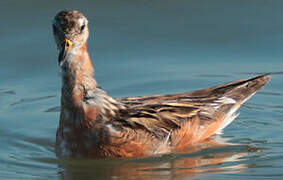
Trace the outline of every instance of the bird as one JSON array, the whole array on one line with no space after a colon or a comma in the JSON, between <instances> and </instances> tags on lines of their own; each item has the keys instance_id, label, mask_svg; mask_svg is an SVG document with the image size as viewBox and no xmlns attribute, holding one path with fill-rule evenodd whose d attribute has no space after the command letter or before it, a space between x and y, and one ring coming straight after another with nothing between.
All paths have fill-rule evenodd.
<instances>
[{"instance_id":1,"label":"bird","mask_svg":"<svg viewBox=\"0 0 283 180\"><path fill-rule=\"evenodd\" d=\"M94 69L88 52L87 45L89 34L88 20L82 13L76 10L63 10L56 15L52 23L53 35L59 52L58 61L61 71L62 84L61 93L61 104L59 124L56 135L55 152L58 158L102 158L106 159L119 158L128 158L147 157L171 153L177 151L181 151L191 145L203 142L214 135L223 133L223 129L231 123L238 115L237 111L241 105L245 102L267 83L271 77L269 74L259 75L249 79L239 80L205 89L175 94L113 98L104 91L98 84L94 77Z\"/></svg>"}]
</instances>

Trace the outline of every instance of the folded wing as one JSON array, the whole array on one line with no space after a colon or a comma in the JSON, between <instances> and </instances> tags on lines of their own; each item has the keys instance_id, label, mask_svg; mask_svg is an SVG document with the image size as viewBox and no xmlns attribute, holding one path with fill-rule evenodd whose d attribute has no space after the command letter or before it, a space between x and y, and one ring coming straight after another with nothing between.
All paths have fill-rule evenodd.
<instances>
[{"instance_id":1,"label":"folded wing","mask_svg":"<svg viewBox=\"0 0 283 180\"><path fill-rule=\"evenodd\" d=\"M251 79L236 81L226 84L206 89L186 93L170 95L162 95L135 97L131 97L116 99L127 107L121 111L119 121L130 128L141 129L150 133L154 134L156 138L165 140L172 143L177 149L180 149L188 144L204 140L214 134L221 133L224 128L234 120L237 116L236 112L241 105L267 83L270 78L268 75L263 75Z\"/></svg>"}]
</instances>

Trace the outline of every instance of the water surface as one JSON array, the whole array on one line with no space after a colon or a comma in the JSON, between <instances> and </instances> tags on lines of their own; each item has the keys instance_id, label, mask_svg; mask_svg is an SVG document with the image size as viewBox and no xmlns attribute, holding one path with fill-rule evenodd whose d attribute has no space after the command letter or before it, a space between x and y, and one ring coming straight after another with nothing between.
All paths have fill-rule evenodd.
<instances>
[{"instance_id":1,"label":"water surface","mask_svg":"<svg viewBox=\"0 0 283 180\"><path fill-rule=\"evenodd\" d=\"M71 0L60 1L8 0L0 2L1 11L0 46L1 57L0 62L0 179L240 179L282 179L283 153L283 83L283 60L283 0L229 0L141 0L79 1ZM60 99L60 78L57 63L57 53L51 30L51 20L61 9L78 9L88 17L90 22L90 32L89 49L96 71L96 78L100 85L114 97L155 94L176 93L203 88L238 79L251 77L261 73L271 72L273 77L270 83L240 109L240 115L225 131L224 135L212 139L207 143L188 148L187 153L174 154L142 159L106 160L63 160L57 159L54 153L55 134L58 122Z\"/></svg>"}]
</instances>

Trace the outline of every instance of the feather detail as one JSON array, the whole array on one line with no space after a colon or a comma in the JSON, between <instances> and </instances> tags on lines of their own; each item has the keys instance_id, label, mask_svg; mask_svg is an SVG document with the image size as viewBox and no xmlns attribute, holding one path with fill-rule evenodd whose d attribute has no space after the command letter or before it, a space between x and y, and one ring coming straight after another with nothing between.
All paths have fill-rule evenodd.
<instances>
[{"instance_id":1,"label":"feather detail","mask_svg":"<svg viewBox=\"0 0 283 180\"><path fill-rule=\"evenodd\" d=\"M240 106L268 81L268 76L261 76L250 80L239 81L212 88L182 94L135 97L130 97L114 99L101 89L86 91L84 98L83 96L84 109L95 109L95 113L100 112L96 115L96 119L91 121L86 127L92 131L84 130L84 134L87 132L91 134L87 136L97 139L95 143L86 146L93 146L93 150L88 153L88 157L129 157L144 156L152 154L167 153L173 150L179 151L194 143L200 142L208 138L214 134L222 134L224 128L230 124L238 115L236 112ZM85 114L80 120L88 122L88 114ZM65 118L63 116L64 121L69 121ZM135 154L135 149L139 149L136 153ZM82 148L87 145L81 145ZM90 133L95 131L97 133Z\"/></svg>"}]
</instances>

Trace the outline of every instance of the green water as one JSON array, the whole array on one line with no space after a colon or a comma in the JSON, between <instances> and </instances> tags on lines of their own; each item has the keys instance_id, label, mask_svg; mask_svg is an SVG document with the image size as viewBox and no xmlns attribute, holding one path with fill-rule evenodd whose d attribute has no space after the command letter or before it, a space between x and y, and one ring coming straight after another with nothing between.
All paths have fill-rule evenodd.
<instances>
[{"instance_id":1,"label":"green water","mask_svg":"<svg viewBox=\"0 0 283 180\"><path fill-rule=\"evenodd\" d=\"M0 55L0 179L152 179L282 179L283 175L283 64L283 0L130 0L62 1L4 0L0 2ZM90 22L90 32L89 49L96 71L96 79L105 90L115 97L156 94L177 93L211 86L238 79L247 78L263 72L273 72L273 79L265 88L246 103L240 110L240 115L231 125L226 128L221 140L234 144L219 147L202 145L190 149L187 153L142 159L129 159L114 161L81 159L77 160L58 160L54 153L55 134L58 123L61 84L57 59L58 53L51 33L51 21L58 11L65 9L78 9L88 17Z\"/></svg>"}]
</instances>

